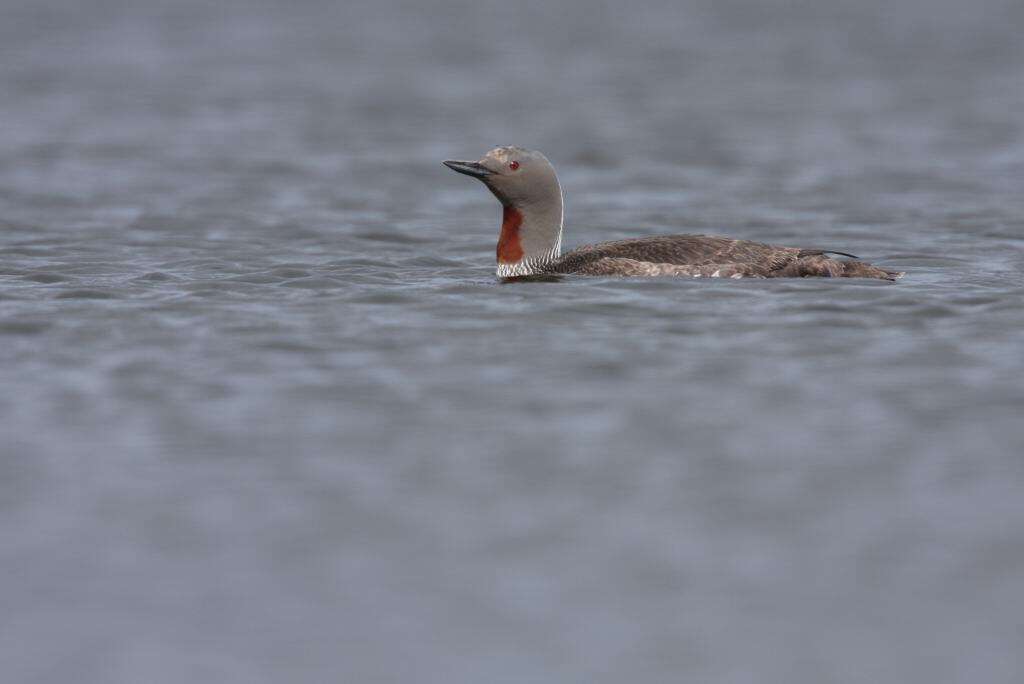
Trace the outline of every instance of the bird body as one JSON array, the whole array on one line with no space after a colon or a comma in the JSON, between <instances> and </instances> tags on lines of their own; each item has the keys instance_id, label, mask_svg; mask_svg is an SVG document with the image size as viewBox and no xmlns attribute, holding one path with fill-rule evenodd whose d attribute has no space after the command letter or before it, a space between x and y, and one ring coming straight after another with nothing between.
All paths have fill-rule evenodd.
<instances>
[{"instance_id":1,"label":"bird body","mask_svg":"<svg viewBox=\"0 0 1024 684\"><path fill-rule=\"evenodd\" d=\"M541 153L517 147L498 147L476 162L446 161L445 165L458 172L480 179L503 205L502 223L496 252L498 277L506 278L541 275L652 276L742 278L807 277L855 277L894 280L903 275L856 260L841 260L828 255L853 256L842 252L778 246L753 241L703 235L669 235L619 240L583 246L562 254L561 249L563 206L561 189L552 166Z\"/></svg>"}]
</instances>

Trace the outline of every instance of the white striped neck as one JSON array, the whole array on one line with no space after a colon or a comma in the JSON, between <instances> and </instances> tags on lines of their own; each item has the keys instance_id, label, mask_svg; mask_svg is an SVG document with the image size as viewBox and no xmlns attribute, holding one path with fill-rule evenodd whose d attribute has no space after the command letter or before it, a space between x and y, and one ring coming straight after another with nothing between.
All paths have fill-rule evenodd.
<instances>
[{"instance_id":1,"label":"white striped neck","mask_svg":"<svg viewBox=\"0 0 1024 684\"><path fill-rule=\"evenodd\" d=\"M497 277L502 278L508 278L534 275L544 273L547 267L557 261L560 255L560 244L555 246L551 253L537 257L531 258L524 258L516 262L508 263L499 262L497 266L496 273Z\"/></svg>"},{"instance_id":2,"label":"white striped neck","mask_svg":"<svg viewBox=\"0 0 1024 684\"><path fill-rule=\"evenodd\" d=\"M543 268L559 258L561 251L562 225L563 215L560 189L556 183L554 196L549 195L544 202L531 203L520 206L504 205L501 229L496 251L497 263L496 275L502 278L532 275L543 272Z\"/></svg>"}]
</instances>

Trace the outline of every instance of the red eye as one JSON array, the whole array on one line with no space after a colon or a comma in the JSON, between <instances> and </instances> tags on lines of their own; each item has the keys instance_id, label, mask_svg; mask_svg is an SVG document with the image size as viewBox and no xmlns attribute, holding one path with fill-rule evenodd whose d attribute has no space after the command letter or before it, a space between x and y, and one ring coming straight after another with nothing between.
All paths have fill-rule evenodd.
<instances>
[{"instance_id":1,"label":"red eye","mask_svg":"<svg viewBox=\"0 0 1024 684\"><path fill-rule=\"evenodd\" d=\"M518 169L520 165L518 161L512 160L508 165L510 169L514 171Z\"/></svg>"}]
</instances>

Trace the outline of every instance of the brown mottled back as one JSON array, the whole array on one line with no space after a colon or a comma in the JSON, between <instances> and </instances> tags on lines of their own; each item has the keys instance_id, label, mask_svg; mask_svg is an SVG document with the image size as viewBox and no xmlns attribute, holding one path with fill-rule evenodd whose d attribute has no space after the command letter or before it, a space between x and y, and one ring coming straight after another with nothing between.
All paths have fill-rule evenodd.
<instances>
[{"instance_id":1,"label":"brown mottled back","mask_svg":"<svg viewBox=\"0 0 1024 684\"><path fill-rule=\"evenodd\" d=\"M831 258L823 251L777 246L751 241L701 235L670 235L654 237L620 240L584 246L563 255L545 270L550 273L573 273L591 275L613 275L652 276L667 275L701 277L862 277L895 280L900 274L855 261L848 261Z\"/></svg>"}]
</instances>

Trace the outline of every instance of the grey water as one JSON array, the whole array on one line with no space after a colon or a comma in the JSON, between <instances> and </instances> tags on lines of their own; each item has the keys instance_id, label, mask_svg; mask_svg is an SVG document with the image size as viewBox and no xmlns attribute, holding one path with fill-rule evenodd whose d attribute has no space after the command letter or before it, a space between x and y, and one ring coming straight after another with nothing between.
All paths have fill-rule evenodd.
<instances>
[{"instance_id":1,"label":"grey water","mask_svg":"<svg viewBox=\"0 0 1024 684\"><path fill-rule=\"evenodd\" d=\"M262 2L6 0L0 4L0 666L3 682L1022 682L1024 664L1024 8L1017 0L508 2L504 1ZM499 208L482 186L439 165L444 158L476 158L499 143L541 148L558 168L567 201L566 245L658 233L699 232L846 251L908 274L899 283L847 280L730 281L567 278L559 282L498 284L493 275Z\"/></svg>"}]
</instances>

